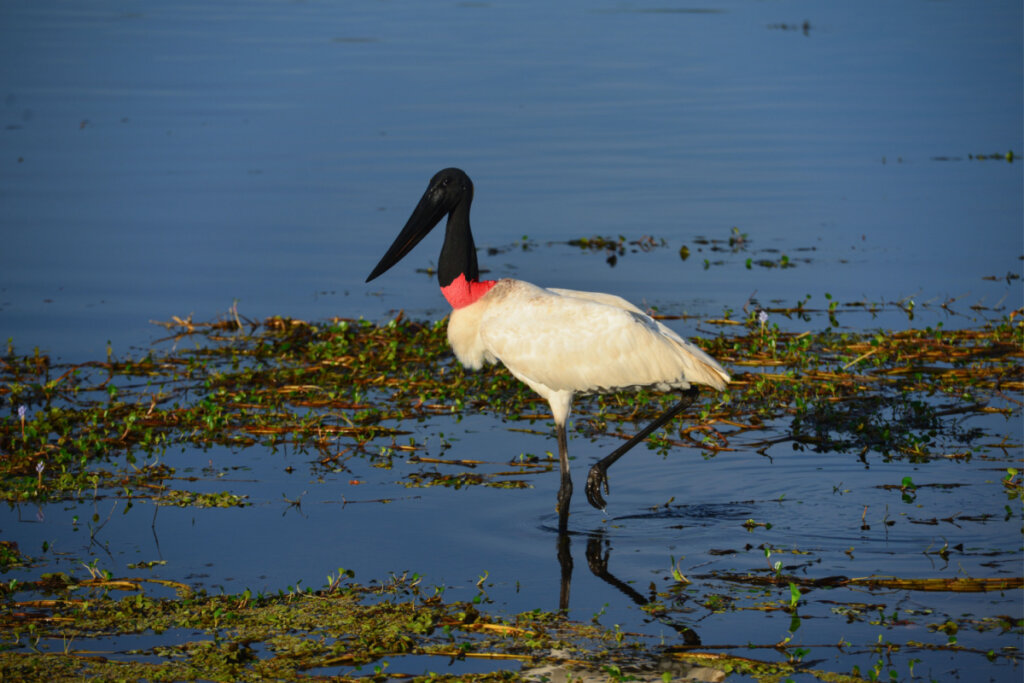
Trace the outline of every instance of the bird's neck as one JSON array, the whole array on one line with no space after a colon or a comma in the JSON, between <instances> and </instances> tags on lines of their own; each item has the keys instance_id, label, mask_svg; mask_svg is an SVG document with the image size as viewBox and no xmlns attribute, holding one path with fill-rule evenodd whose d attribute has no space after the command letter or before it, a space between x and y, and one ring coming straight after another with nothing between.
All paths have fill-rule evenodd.
<instances>
[{"instance_id":1,"label":"bird's neck","mask_svg":"<svg viewBox=\"0 0 1024 683\"><path fill-rule=\"evenodd\" d=\"M479 282L479 272L475 246L469 224L469 201L464 201L455 207L449 215L444 242L438 264L438 280L443 294L455 310L470 305L483 296L494 286L495 281Z\"/></svg>"}]
</instances>

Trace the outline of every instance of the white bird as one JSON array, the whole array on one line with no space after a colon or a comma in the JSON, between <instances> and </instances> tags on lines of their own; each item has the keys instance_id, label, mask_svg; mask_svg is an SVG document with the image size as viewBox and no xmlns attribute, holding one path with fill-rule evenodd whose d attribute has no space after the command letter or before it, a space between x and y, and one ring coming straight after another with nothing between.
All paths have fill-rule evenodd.
<instances>
[{"instance_id":1,"label":"white bird","mask_svg":"<svg viewBox=\"0 0 1024 683\"><path fill-rule=\"evenodd\" d=\"M607 470L620 456L691 404L697 395L696 383L722 390L731 379L725 370L706 353L620 297L608 294L539 287L516 279L480 280L476 252L469 221L474 186L466 173L455 167L437 172L398 237L368 277L368 283L389 269L417 245L447 214L446 234L438 263L438 277L442 292L453 308L448 327L448 339L458 360L467 368L478 369L485 363L502 362L511 373L548 401L556 425L561 477L557 506L560 532L566 529L572 488L565 427L574 395L646 387L663 390L685 390L684 398L618 449L592 466L586 484L587 499L600 510L605 507L600 488L608 493Z\"/></svg>"}]
</instances>

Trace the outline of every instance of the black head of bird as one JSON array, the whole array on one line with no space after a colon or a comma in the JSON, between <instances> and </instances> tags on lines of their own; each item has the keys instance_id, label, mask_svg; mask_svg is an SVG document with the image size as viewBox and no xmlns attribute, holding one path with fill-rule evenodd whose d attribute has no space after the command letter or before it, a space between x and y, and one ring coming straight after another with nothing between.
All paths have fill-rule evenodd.
<instances>
[{"instance_id":1,"label":"black head of bird","mask_svg":"<svg viewBox=\"0 0 1024 683\"><path fill-rule=\"evenodd\" d=\"M448 214L449 219L445 242L439 262L438 272L441 285L445 286L461 273L472 279L476 279L477 275L475 248L469 228L469 211L473 196L473 185L468 175L459 168L446 168L435 174L402 230L365 281L371 281L391 268L407 254Z\"/></svg>"}]
</instances>

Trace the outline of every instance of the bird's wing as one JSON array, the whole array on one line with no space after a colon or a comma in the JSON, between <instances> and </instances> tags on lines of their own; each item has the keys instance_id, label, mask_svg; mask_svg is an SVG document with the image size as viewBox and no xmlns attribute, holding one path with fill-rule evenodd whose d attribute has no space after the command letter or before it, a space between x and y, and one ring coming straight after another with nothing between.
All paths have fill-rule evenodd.
<instances>
[{"instance_id":1,"label":"bird's wing","mask_svg":"<svg viewBox=\"0 0 1024 683\"><path fill-rule=\"evenodd\" d=\"M693 382L721 389L729 379L727 373L704 352L618 297L602 294L543 289L526 283L519 283L486 310L480 322L480 337L490 352L504 363L514 374L557 391L592 392L650 385L662 389L687 387Z\"/></svg>"},{"instance_id":2,"label":"bird's wing","mask_svg":"<svg viewBox=\"0 0 1024 683\"><path fill-rule=\"evenodd\" d=\"M630 302L619 296L600 292L592 292L558 288L545 288L549 291L562 296L578 298L608 305L637 313L646 315L642 310Z\"/></svg>"}]
</instances>

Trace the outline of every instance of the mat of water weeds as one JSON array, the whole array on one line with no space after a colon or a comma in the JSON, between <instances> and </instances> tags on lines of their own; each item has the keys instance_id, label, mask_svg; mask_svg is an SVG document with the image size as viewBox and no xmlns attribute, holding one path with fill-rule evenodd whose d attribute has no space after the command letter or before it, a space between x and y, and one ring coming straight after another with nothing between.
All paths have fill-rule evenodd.
<instances>
[{"instance_id":1,"label":"mat of water weeds","mask_svg":"<svg viewBox=\"0 0 1024 683\"><path fill-rule=\"evenodd\" d=\"M488 598L484 576L473 599L452 599L415 576L355 580L340 569L318 590L283 585L275 592L220 593L144 562L114 572L83 555L73 571L56 571L46 549L27 548L5 527L0 559L6 573L21 572L1 587L4 678L77 677L236 680L333 676L386 678L427 672L454 677L553 679L567 670L615 679L897 680L1012 679L1019 675L1022 621L1021 405L1024 398L1024 328L1019 311L966 326L853 332L839 327L835 318L876 307L830 301L816 312L809 301L700 321L700 344L734 373L728 392L706 396L685 415L650 439L649 448L667 459L698 452L707 466L732 475L733 499L721 506L668 498L584 531L587 569L640 606L636 628L604 623L599 610L588 623L550 609L511 613ZM549 438L540 453L460 452L457 436L465 419L483 413L507 431L551 434L547 406L499 367L469 374L451 358L443 322L336 320L317 324L279 318L251 322L234 313L210 324L180 318L164 323L169 336L147 353L66 364L9 346L0 363L5 414L0 422L0 495L15 515L101 501L132 508L245 509L253 503L244 484L213 462L217 451L286 453L324 474L345 476L355 486L372 471L388 472L389 487L377 505L426 489L529 489L553 476ZM627 437L674 397L643 392L581 399L575 408L573 440L610 444ZM683 549L627 581L615 576L614 537L620 528L639 534L681 530ZM750 476L758 462L775 462L778 495L769 500ZM643 623L667 625L675 640L646 633ZM99 514L80 523L96 536L105 522ZM824 329L800 328L810 315L828 322ZM211 454L207 471L194 468L195 454Z\"/></svg>"}]
</instances>

